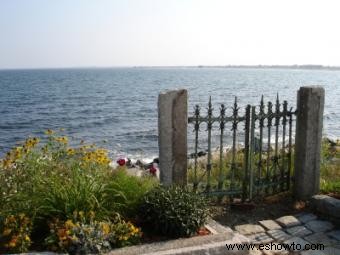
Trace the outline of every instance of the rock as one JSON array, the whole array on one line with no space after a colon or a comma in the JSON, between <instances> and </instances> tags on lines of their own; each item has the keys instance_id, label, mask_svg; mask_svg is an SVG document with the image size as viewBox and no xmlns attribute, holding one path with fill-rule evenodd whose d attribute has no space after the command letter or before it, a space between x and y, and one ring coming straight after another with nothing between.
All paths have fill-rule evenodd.
<instances>
[{"instance_id":1,"label":"rock","mask_svg":"<svg viewBox=\"0 0 340 255\"><path fill-rule=\"evenodd\" d=\"M281 217L276 220L281 226L286 227L290 227L294 226L301 225L300 221L295 217L293 216L284 216L282 217Z\"/></svg>"},{"instance_id":2,"label":"rock","mask_svg":"<svg viewBox=\"0 0 340 255\"><path fill-rule=\"evenodd\" d=\"M241 225L235 226L235 230L241 234L246 235L250 235L258 233L265 232L264 227L263 229L260 225L250 224L243 224L245 225Z\"/></svg>"}]
</instances>

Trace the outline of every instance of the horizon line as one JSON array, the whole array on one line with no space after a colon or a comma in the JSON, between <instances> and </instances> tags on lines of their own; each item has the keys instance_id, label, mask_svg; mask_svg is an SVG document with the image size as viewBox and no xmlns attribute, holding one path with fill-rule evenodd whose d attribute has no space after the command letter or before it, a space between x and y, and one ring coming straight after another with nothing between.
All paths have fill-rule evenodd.
<instances>
[{"instance_id":1,"label":"horizon line","mask_svg":"<svg viewBox=\"0 0 340 255\"><path fill-rule=\"evenodd\" d=\"M10 67L6 68L0 68L0 71L21 70L45 70L68 69L103 69L126 68L268 68L268 69L272 68L301 69L331 69L329 70L339 69L340 71L340 66L335 65L335 66L330 65L312 64L290 64L292 65L276 64L271 65L263 64L257 64L251 65L243 64L237 65L231 64L226 65L124 65L118 66L120 65L114 66L75 66L53 67L22 67L14 68Z\"/></svg>"}]
</instances>

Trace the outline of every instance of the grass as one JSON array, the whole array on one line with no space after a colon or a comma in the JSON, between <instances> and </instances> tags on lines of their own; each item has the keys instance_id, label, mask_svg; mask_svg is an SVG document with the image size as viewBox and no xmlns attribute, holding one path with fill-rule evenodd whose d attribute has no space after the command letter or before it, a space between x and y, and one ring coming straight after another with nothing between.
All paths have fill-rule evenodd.
<instances>
[{"instance_id":1,"label":"grass","mask_svg":"<svg viewBox=\"0 0 340 255\"><path fill-rule=\"evenodd\" d=\"M320 168L320 189L321 193L330 193L335 194L339 196L340 194L340 144L337 140L337 145L333 146L324 138L322 145L321 163Z\"/></svg>"},{"instance_id":2,"label":"grass","mask_svg":"<svg viewBox=\"0 0 340 255\"><path fill-rule=\"evenodd\" d=\"M338 140L337 145L331 144L328 139L323 139L322 144L320 171L320 193L330 193L340 195L340 144ZM223 185L221 189L230 189L230 180L232 177L231 165L232 159L232 155L231 151L224 151L223 156L222 166L220 169L220 163L219 152L212 153L212 164L210 181L213 189L217 189L218 187L219 180L223 180ZM193 161L189 163L188 172L188 182L192 184L197 181L203 184L207 183L206 157L198 158L196 176L195 174ZM236 188L241 188L243 177L244 179L244 154L242 149L238 149L235 156L235 162L234 179ZM266 176L267 166L267 153L263 153L262 158L263 162L261 168L261 175L262 177ZM256 163L260 157L258 153L253 156L253 170L255 168L254 176L258 175L257 165ZM272 177L274 171L272 158L269 162L269 173ZM288 152L285 155L285 163L287 167L288 161ZM280 150L279 165L283 164L281 159L282 150ZM294 155L292 155L292 164L291 169L294 170ZM275 152L271 152L272 157ZM276 170L279 172L279 166Z\"/></svg>"}]
</instances>

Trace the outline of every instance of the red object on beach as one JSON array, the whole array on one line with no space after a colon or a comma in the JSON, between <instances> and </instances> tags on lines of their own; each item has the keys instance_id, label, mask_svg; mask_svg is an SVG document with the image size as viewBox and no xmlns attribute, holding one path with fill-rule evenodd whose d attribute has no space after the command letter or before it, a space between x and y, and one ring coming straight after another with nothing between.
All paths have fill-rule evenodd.
<instances>
[{"instance_id":1,"label":"red object on beach","mask_svg":"<svg viewBox=\"0 0 340 255\"><path fill-rule=\"evenodd\" d=\"M120 166L124 166L126 163L125 159L121 158L117 160L117 164Z\"/></svg>"},{"instance_id":2,"label":"red object on beach","mask_svg":"<svg viewBox=\"0 0 340 255\"><path fill-rule=\"evenodd\" d=\"M149 170L152 175L156 175L157 169L153 166L151 166Z\"/></svg>"}]
</instances>

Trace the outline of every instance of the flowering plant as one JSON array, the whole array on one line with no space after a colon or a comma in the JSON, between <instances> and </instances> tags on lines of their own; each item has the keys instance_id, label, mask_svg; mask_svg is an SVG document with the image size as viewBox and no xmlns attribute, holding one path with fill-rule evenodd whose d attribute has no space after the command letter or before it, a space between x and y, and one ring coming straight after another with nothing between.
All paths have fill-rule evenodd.
<instances>
[{"instance_id":1,"label":"flowering plant","mask_svg":"<svg viewBox=\"0 0 340 255\"><path fill-rule=\"evenodd\" d=\"M1 228L0 226L0 251L11 252L26 252L32 243L30 238L30 234L32 230L32 223L30 219L24 214L22 213L18 215L10 215L5 218Z\"/></svg>"},{"instance_id":2,"label":"flowering plant","mask_svg":"<svg viewBox=\"0 0 340 255\"><path fill-rule=\"evenodd\" d=\"M131 222L127 222L121 219L121 217L117 214L113 221L98 221L94 220L94 212L87 213L81 212L74 212L74 218L63 221L56 219L49 224L50 230L50 235L45 240L46 245L52 250L56 251L59 250L64 252L75 253L75 254L98 253L109 250L110 248L121 247L138 243L140 241L141 233L140 229L134 226Z\"/></svg>"}]
</instances>

